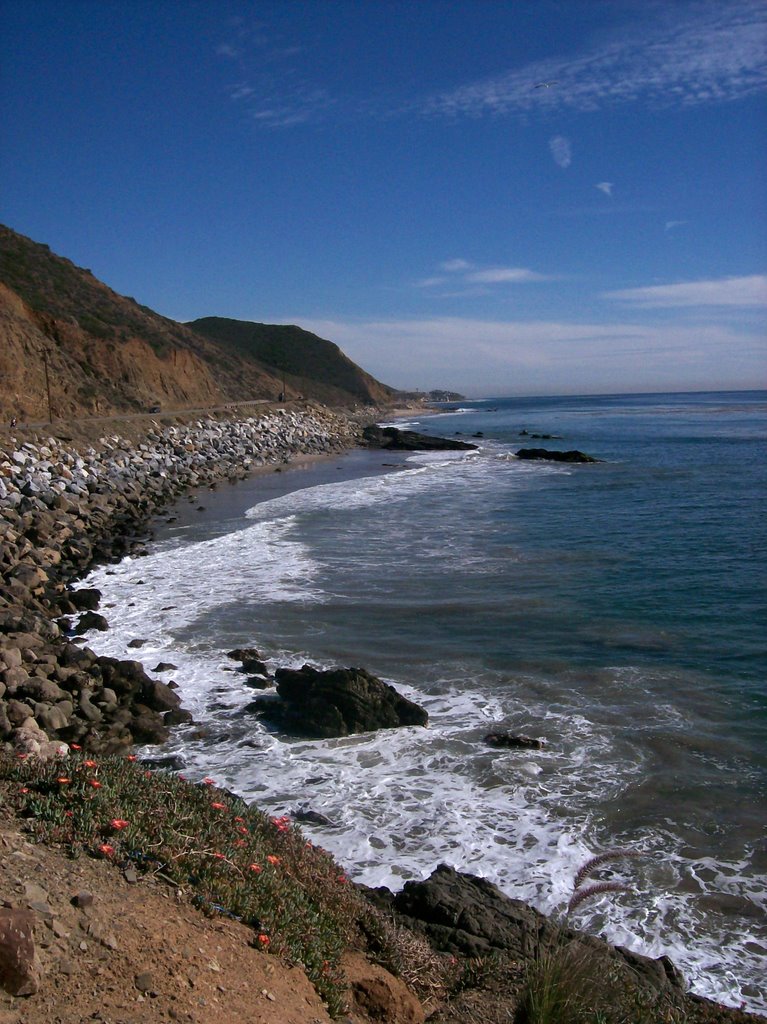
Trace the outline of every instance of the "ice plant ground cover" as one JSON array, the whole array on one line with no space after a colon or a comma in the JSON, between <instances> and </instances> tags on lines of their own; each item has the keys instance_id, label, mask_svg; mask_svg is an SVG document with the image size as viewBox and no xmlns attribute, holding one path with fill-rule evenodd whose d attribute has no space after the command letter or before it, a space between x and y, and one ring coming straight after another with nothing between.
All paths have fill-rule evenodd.
<instances>
[{"instance_id":1,"label":"ice plant ground cover","mask_svg":"<svg viewBox=\"0 0 767 1024\"><path fill-rule=\"evenodd\" d=\"M43 761L0 753L0 776L9 786L9 800L36 840L63 847L73 858L86 853L144 873L152 873L174 884L205 912L233 917L254 928L254 944L302 966L332 1012L341 1010L343 983L339 962L360 912L360 899L331 855L312 844L288 818L272 818L238 798L215 787L214 779L197 786L170 772L145 770L132 755L85 759L76 749L66 760Z\"/></svg>"}]
</instances>

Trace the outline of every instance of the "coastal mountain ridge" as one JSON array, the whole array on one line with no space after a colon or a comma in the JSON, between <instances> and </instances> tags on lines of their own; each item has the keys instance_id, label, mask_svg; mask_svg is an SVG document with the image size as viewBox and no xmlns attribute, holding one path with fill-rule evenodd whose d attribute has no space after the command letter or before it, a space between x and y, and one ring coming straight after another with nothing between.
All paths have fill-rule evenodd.
<instances>
[{"instance_id":1,"label":"coastal mountain ridge","mask_svg":"<svg viewBox=\"0 0 767 1024\"><path fill-rule=\"evenodd\" d=\"M336 344L295 325L275 325L218 317L205 317L188 322L185 326L231 353L235 358L239 357L256 360L284 383L284 388L302 392L312 389L312 397L332 405L348 404L348 395L355 395L363 403L386 404L391 402L394 392L373 378L348 358Z\"/></svg>"},{"instance_id":2,"label":"coastal mountain ridge","mask_svg":"<svg viewBox=\"0 0 767 1024\"><path fill-rule=\"evenodd\" d=\"M119 295L87 270L6 226L0 227L0 417L31 421L169 410L196 409L263 399L275 402L282 391L288 399L300 397L343 407L393 405L398 392L370 376L343 354L337 346L295 326L253 324L211 317L187 325L166 318L128 296Z\"/></svg>"}]
</instances>

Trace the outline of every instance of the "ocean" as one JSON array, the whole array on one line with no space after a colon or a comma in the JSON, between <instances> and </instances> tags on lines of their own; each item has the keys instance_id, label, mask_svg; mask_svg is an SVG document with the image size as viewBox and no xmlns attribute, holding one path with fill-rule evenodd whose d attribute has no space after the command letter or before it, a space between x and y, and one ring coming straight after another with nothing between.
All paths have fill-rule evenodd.
<instances>
[{"instance_id":1,"label":"ocean","mask_svg":"<svg viewBox=\"0 0 767 1024\"><path fill-rule=\"evenodd\" d=\"M88 636L99 653L177 665L159 677L175 680L203 735L179 728L167 748L182 757L188 779L208 776L275 814L320 813L332 824L303 826L310 837L333 852L356 881L398 888L443 862L486 878L549 914L564 913L577 869L592 855L619 848L639 855L615 864L613 874L628 890L584 901L572 914L572 924L651 956L670 955L696 993L767 1014L767 628L766 601L767 392L494 399L470 402L397 425L473 441L477 451L406 454L361 451L197 494L157 523L146 555L96 569L82 584L99 587L110 632ZM255 697L226 651L254 645L271 666L363 666L429 710L429 729L411 728L319 741L281 735L242 710ZM522 461L513 454L522 446L581 450L603 461L586 465ZM541 750L497 750L483 736L499 728L545 739Z\"/></svg>"}]
</instances>

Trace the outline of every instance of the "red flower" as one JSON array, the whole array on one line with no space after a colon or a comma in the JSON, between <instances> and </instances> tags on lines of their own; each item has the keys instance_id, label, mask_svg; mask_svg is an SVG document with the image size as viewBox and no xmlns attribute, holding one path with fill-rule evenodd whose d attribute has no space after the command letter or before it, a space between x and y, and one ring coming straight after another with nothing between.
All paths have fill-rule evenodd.
<instances>
[{"instance_id":1,"label":"red flower","mask_svg":"<svg viewBox=\"0 0 767 1024\"><path fill-rule=\"evenodd\" d=\"M212 854L214 858L222 860L226 859L225 855L219 852L215 852Z\"/></svg>"},{"instance_id":2,"label":"red flower","mask_svg":"<svg viewBox=\"0 0 767 1024\"><path fill-rule=\"evenodd\" d=\"M111 820L110 825L116 830L120 830L125 828L130 824L127 820L115 818Z\"/></svg>"},{"instance_id":3,"label":"red flower","mask_svg":"<svg viewBox=\"0 0 767 1024\"><path fill-rule=\"evenodd\" d=\"M238 826L237 830L240 834L245 835L249 832L248 828L243 826Z\"/></svg>"},{"instance_id":4,"label":"red flower","mask_svg":"<svg viewBox=\"0 0 767 1024\"><path fill-rule=\"evenodd\" d=\"M58 777L56 781L60 784L67 784L71 782L71 779L67 777Z\"/></svg>"},{"instance_id":5,"label":"red flower","mask_svg":"<svg viewBox=\"0 0 767 1024\"><path fill-rule=\"evenodd\" d=\"M16 757L20 760L26 759L28 755L25 753L17 753Z\"/></svg>"},{"instance_id":6,"label":"red flower","mask_svg":"<svg viewBox=\"0 0 767 1024\"><path fill-rule=\"evenodd\" d=\"M99 781L95 779L89 779L88 784L94 788L101 788L103 784Z\"/></svg>"},{"instance_id":7,"label":"red flower","mask_svg":"<svg viewBox=\"0 0 767 1024\"><path fill-rule=\"evenodd\" d=\"M114 855L115 851L114 847L106 843L104 843L99 846L99 850L103 855L108 857Z\"/></svg>"},{"instance_id":8,"label":"red flower","mask_svg":"<svg viewBox=\"0 0 767 1024\"><path fill-rule=\"evenodd\" d=\"M270 864L275 865L280 865L280 858L274 855L268 855L266 859Z\"/></svg>"},{"instance_id":9,"label":"red flower","mask_svg":"<svg viewBox=\"0 0 767 1024\"><path fill-rule=\"evenodd\" d=\"M78 751L82 749L81 745L75 743L71 743L70 745L70 749Z\"/></svg>"},{"instance_id":10,"label":"red flower","mask_svg":"<svg viewBox=\"0 0 767 1024\"><path fill-rule=\"evenodd\" d=\"M205 785L211 786L215 785L215 781L211 778L207 777L202 780Z\"/></svg>"},{"instance_id":11,"label":"red flower","mask_svg":"<svg viewBox=\"0 0 767 1024\"><path fill-rule=\"evenodd\" d=\"M133 754L129 754L131 755L127 755L126 759L130 762L134 762L137 760L137 756Z\"/></svg>"},{"instance_id":12,"label":"red flower","mask_svg":"<svg viewBox=\"0 0 767 1024\"><path fill-rule=\"evenodd\" d=\"M222 810L226 809L226 804L219 802L212 802L210 806L216 810Z\"/></svg>"},{"instance_id":13,"label":"red flower","mask_svg":"<svg viewBox=\"0 0 767 1024\"><path fill-rule=\"evenodd\" d=\"M255 873L262 873L262 868L259 864L255 863L251 863L249 866L249 870Z\"/></svg>"},{"instance_id":14,"label":"red flower","mask_svg":"<svg viewBox=\"0 0 767 1024\"><path fill-rule=\"evenodd\" d=\"M25 794L29 792L29 791L28 787L24 786L19 789L20 793Z\"/></svg>"},{"instance_id":15,"label":"red flower","mask_svg":"<svg viewBox=\"0 0 767 1024\"><path fill-rule=\"evenodd\" d=\"M233 821L240 823L244 823L245 819L243 817L239 816L235 816Z\"/></svg>"},{"instance_id":16,"label":"red flower","mask_svg":"<svg viewBox=\"0 0 767 1024\"><path fill-rule=\"evenodd\" d=\"M82 765L89 768L96 767L97 763L96 761L88 759L88 760L83 760Z\"/></svg>"},{"instance_id":17,"label":"red flower","mask_svg":"<svg viewBox=\"0 0 767 1024\"><path fill-rule=\"evenodd\" d=\"M265 934L259 934L258 939L259 944L266 948L270 943L270 938Z\"/></svg>"},{"instance_id":18,"label":"red flower","mask_svg":"<svg viewBox=\"0 0 767 1024\"><path fill-rule=\"evenodd\" d=\"M234 845L239 848L246 846L246 842L242 839L237 839L239 840L235 840Z\"/></svg>"}]
</instances>

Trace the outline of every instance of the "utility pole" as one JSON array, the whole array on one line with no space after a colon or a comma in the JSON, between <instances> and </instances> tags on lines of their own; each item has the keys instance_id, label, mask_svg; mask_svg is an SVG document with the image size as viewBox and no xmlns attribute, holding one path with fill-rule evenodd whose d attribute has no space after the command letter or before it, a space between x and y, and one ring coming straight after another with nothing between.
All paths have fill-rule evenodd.
<instances>
[{"instance_id":1,"label":"utility pole","mask_svg":"<svg viewBox=\"0 0 767 1024\"><path fill-rule=\"evenodd\" d=\"M52 423L51 398L48 365L47 354L47 350L43 348L43 359L45 378L47 398L49 422L51 425Z\"/></svg>"}]
</instances>

